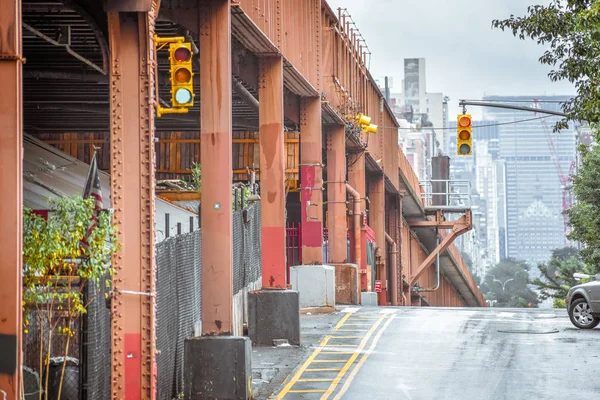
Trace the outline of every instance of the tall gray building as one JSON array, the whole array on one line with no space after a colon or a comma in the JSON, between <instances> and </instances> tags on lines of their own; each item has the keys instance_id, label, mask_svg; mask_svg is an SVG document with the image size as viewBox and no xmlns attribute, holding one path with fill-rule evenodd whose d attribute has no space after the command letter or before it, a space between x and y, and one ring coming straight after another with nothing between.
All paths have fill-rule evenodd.
<instances>
[{"instance_id":1,"label":"tall gray building","mask_svg":"<svg viewBox=\"0 0 600 400\"><path fill-rule=\"evenodd\" d=\"M537 263L548 261L553 249L563 247L565 243L561 181L558 174L568 175L571 167L576 159L576 130L572 127L557 133L553 131L553 126L559 118L530 112L493 108L484 108L484 118L494 120L503 125L498 126L499 159L504 160L506 177L506 220L507 256L513 258L527 261L532 267L532 271L535 275ZM561 111L559 101L564 101L570 98L565 96L539 96L535 104L533 96L513 96L509 97L489 96L484 101L509 102L513 104ZM544 116L544 119L531 119ZM510 124L515 121L522 122Z\"/></svg>"}]
</instances>

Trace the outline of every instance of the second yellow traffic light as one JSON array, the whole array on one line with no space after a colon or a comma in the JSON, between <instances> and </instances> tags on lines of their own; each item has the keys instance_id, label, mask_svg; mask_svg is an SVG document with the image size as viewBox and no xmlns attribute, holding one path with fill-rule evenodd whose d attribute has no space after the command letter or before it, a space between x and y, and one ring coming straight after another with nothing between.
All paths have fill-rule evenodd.
<instances>
[{"instance_id":1,"label":"second yellow traffic light","mask_svg":"<svg viewBox=\"0 0 600 400\"><path fill-rule=\"evenodd\" d=\"M169 59L170 63L171 91L171 99L172 107L192 107L194 103L193 79L192 62L192 55L190 43L182 42L171 43L169 49L170 55Z\"/></svg>"},{"instance_id":2,"label":"second yellow traffic light","mask_svg":"<svg viewBox=\"0 0 600 400\"><path fill-rule=\"evenodd\" d=\"M356 116L356 119L358 123L366 134L370 133L374 134L377 133L378 126L373 124L371 124L371 117L365 115L361 113Z\"/></svg>"},{"instance_id":3,"label":"second yellow traffic light","mask_svg":"<svg viewBox=\"0 0 600 400\"><path fill-rule=\"evenodd\" d=\"M459 114L457 118L457 155L472 155L472 119L470 114Z\"/></svg>"}]
</instances>

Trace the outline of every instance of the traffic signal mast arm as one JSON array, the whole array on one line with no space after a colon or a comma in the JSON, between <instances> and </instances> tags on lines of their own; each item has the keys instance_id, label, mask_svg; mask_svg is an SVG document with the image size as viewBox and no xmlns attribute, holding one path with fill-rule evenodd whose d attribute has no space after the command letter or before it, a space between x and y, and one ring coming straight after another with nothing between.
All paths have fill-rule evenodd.
<instances>
[{"instance_id":1,"label":"traffic signal mast arm","mask_svg":"<svg viewBox=\"0 0 600 400\"><path fill-rule=\"evenodd\" d=\"M564 113L557 111L547 110L531 107L493 103L488 102L474 101L460 100L458 105L464 107L468 105L471 106L493 107L496 108L511 109L524 111L528 111L536 113L553 115L565 117L568 115Z\"/></svg>"}]
</instances>

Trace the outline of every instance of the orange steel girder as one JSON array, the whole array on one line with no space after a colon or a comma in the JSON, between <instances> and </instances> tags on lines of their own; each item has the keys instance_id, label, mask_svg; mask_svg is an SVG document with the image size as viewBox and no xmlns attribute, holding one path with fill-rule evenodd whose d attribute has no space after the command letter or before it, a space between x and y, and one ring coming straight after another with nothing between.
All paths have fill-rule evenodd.
<instances>
[{"instance_id":1,"label":"orange steel girder","mask_svg":"<svg viewBox=\"0 0 600 400\"><path fill-rule=\"evenodd\" d=\"M0 398L7 400L21 400L20 374L22 342L22 315L21 311L22 283L22 144L23 137L22 126L22 80L21 17L20 0L0 0L0 66L0 85L2 92L0 99L0 180L0 189L3 195L0 205L0 242L4 250L0 262L0 281L2 285L0 292Z\"/></svg>"},{"instance_id":2,"label":"orange steel girder","mask_svg":"<svg viewBox=\"0 0 600 400\"><path fill-rule=\"evenodd\" d=\"M323 264L323 207L322 203L323 193L322 137L321 112L321 98L315 98L302 98L301 105L301 121L300 144L301 199L302 247L302 263L306 265Z\"/></svg>"},{"instance_id":3,"label":"orange steel girder","mask_svg":"<svg viewBox=\"0 0 600 400\"><path fill-rule=\"evenodd\" d=\"M345 128L342 124L329 127L326 140L327 148L327 191L328 199L327 203L328 217L329 262L336 263L343 263L347 261L347 229L346 206L347 191L346 184L346 169Z\"/></svg>"},{"instance_id":4,"label":"orange steel girder","mask_svg":"<svg viewBox=\"0 0 600 400\"><path fill-rule=\"evenodd\" d=\"M284 120L283 59L278 56L259 58L259 117L260 125L259 129L261 185L262 253L262 288L286 289L285 218L285 171L284 148Z\"/></svg>"},{"instance_id":5,"label":"orange steel girder","mask_svg":"<svg viewBox=\"0 0 600 400\"><path fill-rule=\"evenodd\" d=\"M200 96L201 156L203 172L201 217L202 221L202 335L232 335L234 331L233 304L233 234L231 206L232 202L232 107L231 2L227 0L202 0L199 4Z\"/></svg>"},{"instance_id":6,"label":"orange steel girder","mask_svg":"<svg viewBox=\"0 0 600 400\"><path fill-rule=\"evenodd\" d=\"M375 241L377 246L381 252L381 263L377 266L376 273L376 279L381 281L381 292L378 294L379 304L383 306L387 305L388 278L387 274L386 249L386 230L385 183L383 175L375 177L370 177L369 186L369 224L373 231L375 236Z\"/></svg>"},{"instance_id":7,"label":"orange steel girder","mask_svg":"<svg viewBox=\"0 0 600 400\"><path fill-rule=\"evenodd\" d=\"M366 202L365 198L366 190L365 164L364 153L350 154L347 159L348 167L348 182L359 194L361 200L360 203L360 212L362 216L365 213L366 207ZM367 270L366 245L366 235L364 225L361 229L361 236L360 245L361 255L354 254L356 251L353 252L355 263L358 259L357 265L358 264L361 291L369 289Z\"/></svg>"},{"instance_id":8,"label":"orange steel girder","mask_svg":"<svg viewBox=\"0 0 600 400\"><path fill-rule=\"evenodd\" d=\"M110 87L111 127L111 195L112 205L115 210L114 221L121 249L112 259L114 271L112 306L112 398L131 400L155 398L155 292L154 153L154 107L155 103L154 82L154 17L156 9L148 13L128 13L108 12L108 23L111 54Z\"/></svg>"},{"instance_id":9,"label":"orange steel girder","mask_svg":"<svg viewBox=\"0 0 600 400\"><path fill-rule=\"evenodd\" d=\"M465 215L464 215L455 221L447 221L445 220L443 211L437 210L434 221L412 221L408 222L410 227L436 227L442 229L451 229L450 234L446 236L419 266L417 270L412 274L409 287L412 287L421 275L434 261L436 256L444 251L453 243L456 238L472 229L472 215L471 210L465 210Z\"/></svg>"}]
</instances>

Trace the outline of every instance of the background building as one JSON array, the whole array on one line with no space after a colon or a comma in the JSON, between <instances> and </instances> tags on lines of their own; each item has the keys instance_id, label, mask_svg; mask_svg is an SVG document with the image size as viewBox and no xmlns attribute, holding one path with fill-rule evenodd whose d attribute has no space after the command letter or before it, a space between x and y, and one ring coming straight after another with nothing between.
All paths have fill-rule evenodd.
<instances>
[{"instance_id":1,"label":"background building","mask_svg":"<svg viewBox=\"0 0 600 400\"><path fill-rule=\"evenodd\" d=\"M531 271L535 274L537 264L548 260L553 249L562 247L566 244L563 214L563 197L560 175L567 176L575 165L576 155L576 130L572 127L555 133L552 128L559 117L535 115L530 112L493 108L484 108L484 117L498 121L499 158L504 160L506 173L506 220L507 256L513 258L526 261L533 267ZM503 101L525 106L561 111L560 102L571 98L566 96L548 96L538 97L536 102L533 96L513 96L509 97L487 96L484 101ZM474 136L479 135L479 131L475 129ZM539 119L531 119L544 116Z\"/></svg>"}]
</instances>

